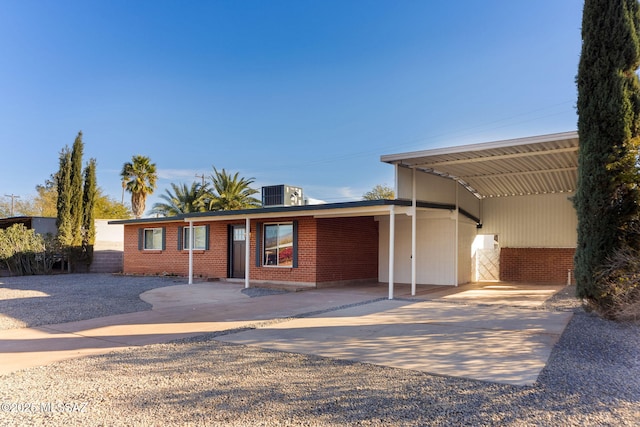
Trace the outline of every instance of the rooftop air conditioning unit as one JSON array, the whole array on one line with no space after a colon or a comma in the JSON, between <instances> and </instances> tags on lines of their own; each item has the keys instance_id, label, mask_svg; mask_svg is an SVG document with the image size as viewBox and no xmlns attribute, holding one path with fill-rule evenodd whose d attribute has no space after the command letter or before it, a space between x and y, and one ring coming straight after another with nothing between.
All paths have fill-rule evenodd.
<instances>
[{"instance_id":1,"label":"rooftop air conditioning unit","mask_svg":"<svg viewBox=\"0 0 640 427\"><path fill-rule=\"evenodd\" d=\"M302 188L285 185L276 185L272 186L266 186L262 187L262 206L266 207L304 206L303 192Z\"/></svg>"}]
</instances>

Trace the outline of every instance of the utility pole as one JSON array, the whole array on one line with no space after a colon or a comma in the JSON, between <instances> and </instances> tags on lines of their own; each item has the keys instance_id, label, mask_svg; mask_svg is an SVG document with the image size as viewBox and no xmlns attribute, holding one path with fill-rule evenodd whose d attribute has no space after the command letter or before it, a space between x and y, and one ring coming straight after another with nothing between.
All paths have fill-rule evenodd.
<instances>
[{"instance_id":1,"label":"utility pole","mask_svg":"<svg viewBox=\"0 0 640 427\"><path fill-rule=\"evenodd\" d=\"M196 178L201 178L202 182L202 186L206 185L205 184L205 175L203 174L200 175L196 174L195 175Z\"/></svg>"},{"instance_id":2,"label":"utility pole","mask_svg":"<svg viewBox=\"0 0 640 427\"><path fill-rule=\"evenodd\" d=\"M14 215L14 201L16 198L20 198L21 197L13 194L9 195L5 194L5 197L10 197L11 199L11 205L10 216L13 217Z\"/></svg>"},{"instance_id":3,"label":"utility pole","mask_svg":"<svg viewBox=\"0 0 640 427\"><path fill-rule=\"evenodd\" d=\"M121 184L122 184L122 193L121 204L124 205L124 196L126 185L126 181L123 177Z\"/></svg>"}]
</instances>

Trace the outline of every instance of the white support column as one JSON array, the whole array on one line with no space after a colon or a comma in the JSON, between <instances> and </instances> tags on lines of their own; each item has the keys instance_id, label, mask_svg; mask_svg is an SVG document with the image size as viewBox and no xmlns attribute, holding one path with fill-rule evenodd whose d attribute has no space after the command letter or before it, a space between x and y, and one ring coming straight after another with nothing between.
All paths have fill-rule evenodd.
<instances>
[{"instance_id":1,"label":"white support column","mask_svg":"<svg viewBox=\"0 0 640 427\"><path fill-rule=\"evenodd\" d=\"M412 170L412 220L411 255L411 295L416 296L417 270L416 272L417 258L417 199L416 176L416 170L414 167Z\"/></svg>"},{"instance_id":2,"label":"white support column","mask_svg":"<svg viewBox=\"0 0 640 427\"><path fill-rule=\"evenodd\" d=\"M391 300L394 298L394 268L395 260L394 262L395 252L395 207L393 204L390 208L389 238L389 282L388 286L389 288L388 293L389 291L388 299Z\"/></svg>"},{"instance_id":3,"label":"white support column","mask_svg":"<svg viewBox=\"0 0 640 427\"><path fill-rule=\"evenodd\" d=\"M245 223L245 288L250 288L250 220L247 216Z\"/></svg>"},{"instance_id":4,"label":"white support column","mask_svg":"<svg viewBox=\"0 0 640 427\"><path fill-rule=\"evenodd\" d=\"M396 162L396 164L394 164L394 192L395 198L398 198L399 196L399 186L398 181L399 179L398 174L399 166Z\"/></svg>"},{"instance_id":5,"label":"white support column","mask_svg":"<svg viewBox=\"0 0 640 427\"><path fill-rule=\"evenodd\" d=\"M456 208L455 215L455 226L454 259L454 286L458 286L458 273L459 251L459 188L460 184L456 181L455 204Z\"/></svg>"},{"instance_id":6,"label":"white support column","mask_svg":"<svg viewBox=\"0 0 640 427\"><path fill-rule=\"evenodd\" d=\"M193 221L189 221L189 240L188 244L189 252L189 265L188 280L188 284L193 284L193 250L194 234Z\"/></svg>"}]
</instances>

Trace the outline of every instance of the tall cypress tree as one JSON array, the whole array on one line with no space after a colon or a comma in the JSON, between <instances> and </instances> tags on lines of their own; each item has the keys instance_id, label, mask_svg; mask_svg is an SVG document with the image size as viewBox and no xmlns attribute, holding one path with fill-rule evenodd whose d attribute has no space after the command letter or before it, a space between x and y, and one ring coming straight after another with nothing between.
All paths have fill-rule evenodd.
<instances>
[{"instance_id":1,"label":"tall cypress tree","mask_svg":"<svg viewBox=\"0 0 640 427\"><path fill-rule=\"evenodd\" d=\"M67 145L60 153L59 162L59 170L56 176L57 186L58 191L56 224L58 231L57 238L60 244L64 247L71 245L72 241L72 236L71 215L70 211L71 207L70 195L71 157L71 153Z\"/></svg>"},{"instance_id":2,"label":"tall cypress tree","mask_svg":"<svg viewBox=\"0 0 640 427\"><path fill-rule=\"evenodd\" d=\"M72 246L78 247L82 245L83 204L83 183L82 162L83 150L82 133L80 130L74 142L71 153L70 182L70 208L71 222L72 240L71 242Z\"/></svg>"},{"instance_id":3,"label":"tall cypress tree","mask_svg":"<svg viewBox=\"0 0 640 427\"><path fill-rule=\"evenodd\" d=\"M83 240L83 246L92 246L95 241L95 226L94 209L97 192L96 173L96 160L92 158L89 162L85 169L84 176L83 214L83 223L82 227L84 231Z\"/></svg>"},{"instance_id":4,"label":"tall cypress tree","mask_svg":"<svg viewBox=\"0 0 640 427\"><path fill-rule=\"evenodd\" d=\"M577 77L578 99L578 130L580 141L579 153L578 184L574 202L578 218L578 239L575 260L575 274L578 296L591 302L597 308L606 310L611 303L612 290L596 277L611 256L623 246L638 247L633 233L628 232L630 225L639 218L639 199L638 146L640 107L640 86L636 72L640 64L640 16L638 0L585 0L582 25L582 49Z\"/></svg>"}]
</instances>

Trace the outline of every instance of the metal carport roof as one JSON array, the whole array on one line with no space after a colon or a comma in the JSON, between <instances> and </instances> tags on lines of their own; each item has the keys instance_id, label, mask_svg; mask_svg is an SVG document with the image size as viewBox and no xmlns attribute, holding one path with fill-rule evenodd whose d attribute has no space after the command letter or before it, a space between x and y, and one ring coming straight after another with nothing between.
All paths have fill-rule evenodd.
<instances>
[{"instance_id":1,"label":"metal carport roof","mask_svg":"<svg viewBox=\"0 0 640 427\"><path fill-rule=\"evenodd\" d=\"M385 155L381 156L381 161L403 167L414 168L428 173L453 179L459 181L479 198L539 194L571 192L575 191L577 182L577 170L578 134L574 131L525 138L396 154Z\"/></svg>"}]
</instances>

